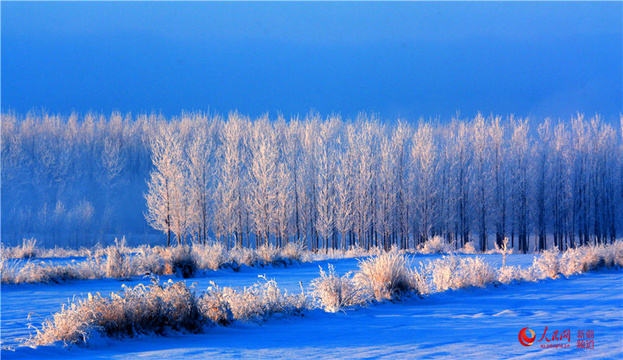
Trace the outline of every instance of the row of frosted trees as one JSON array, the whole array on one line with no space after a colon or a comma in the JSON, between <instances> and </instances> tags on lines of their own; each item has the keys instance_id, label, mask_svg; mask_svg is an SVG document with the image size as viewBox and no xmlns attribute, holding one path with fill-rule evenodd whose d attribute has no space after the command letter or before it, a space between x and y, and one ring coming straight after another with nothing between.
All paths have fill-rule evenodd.
<instances>
[{"instance_id":1,"label":"row of frosted trees","mask_svg":"<svg viewBox=\"0 0 623 360\"><path fill-rule=\"evenodd\" d=\"M2 241L6 243L20 242L24 237L37 237L41 243L48 246L61 245L81 246L105 241L109 238L126 234L145 234L152 231L143 219L144 199L142 195L146 189L145 181L152 166L148 139L157 121L156 117L141 116L135 119L115 113L107 117L90 114L80 117L74 114L68 117L62 117L41 113L30 113L22 116L6 112L2 117L1 159L2 163Z\"/></svg>"},{"instance_id":2,"label":"row of frosted trees","mask_svg":"<svg viewBox=\"0 0 623 360\"><path fill-rule=\"evenodd\" d=\"M415 126L402 123L387 125L361 115L356 121L342 121L337 115L324 118L312 113L302 120L295 119L270 121L266 116L252 121L234 112L225 119L194 116L177 121L159 123L151 140L153 164L147 195L147 219L153 227L167 234L167 242L183 243L189 238L202 242L211 236L232 246L282 245L290 241L303 241L313 250L376 246L410 248L438 234L459 246L473 240L484 250L508 237L514 247L523 252L544 249L552 245L564 248L578 244L613 241L622 222L623 179L621 133L597 118L585 120L582 116L557 124L547 121L531 126L527 120L477 116L470 120L454 120L446 124L421 123Z\"/></svg>"},{"instance_id":3,"label":"row of frosted trees","mask_svg":"<svg viewBox=\"0 0 623 360\"><path fill-rule=\"evenodd\" d=\"M32 113L22 116L4 113L2 119L2 241L36 235L47 244L74 239L73 244L105 239L107 234L147 234L151 227L165 233L167 244L215 239L231 246L256 246L269 243L279 246L292 241L303 242L313 250L354 246L413 247L436 234L459 246L475 240L483 250L508 237L514 247L521 251L612 241L623 228L623 147L621 128L594 118L585 120L582 116L559 122L492 117L431 122L386 124L364 115L353 121L311 113L303 119L250 119L234 112L224 118L199 114L184 114L171 120L157 115L123 116L115 112L108 117L91 115L63 117Z\"/></svg>"}]
</instances>

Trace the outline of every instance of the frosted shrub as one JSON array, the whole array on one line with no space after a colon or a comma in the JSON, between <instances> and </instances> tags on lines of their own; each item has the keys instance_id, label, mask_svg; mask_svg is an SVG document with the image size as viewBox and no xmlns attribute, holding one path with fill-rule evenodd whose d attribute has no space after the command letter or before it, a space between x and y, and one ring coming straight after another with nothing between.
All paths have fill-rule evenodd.
<instances>
[{"instance_id":1,"label":"frosted shrub","mask_svg":"<svg viewBox=\"0 0 623 360\"><path fill-rule=\"evenodd\" d=\"M167 249L170 257L170 263L173 271L177 276L181 276L183 278L189 278L194 276L197 270L197 265L191 251L190 246L180 245L175 247Z\"/></svg>"},{"instance_id":2,"label":"frosted shrub","mask_svg":"<svg viewBox=\"0 0 623 360\"><path fill-rule=\"evenodd\" d=\"M37 248L36 245L37 240L33 238L29 239L23 239L22 244L17 246L9 247L2 245L1 248L1 257L8 259L31 259L36 257L40 255L40 249Z\"/></svg>"},{"instance_id":3,"label":"frosted shrub","mask_svg":"<svg viewBox=\"0 0 623 360\"><path fill-rule=\"evenodd\" d=\"M259 258L264 264L269 265L285 265L285 262L278 248L271 244L269 245L263 245L258 248L256 252Z\"/></svg>"},{"instance_id":4,"label":"frosted shrub","mask_svg":"<svg viewBox=\"0 0 623 360\"><path fill-rule=\"evenodd\" d=\"M536 272L538 278L543 279L548 277L553 279L557 278L560 271L560 266L559 257L560 253L558 249L554 248L555 249L543 251L539 257L535 256L532 265Z\"/></svg>"},{"instance_id":5,"label":"frosted shrub","mask_svg":"<svg viewBox=\"0 0 623 360\"><path fill-rule=\"evenodd\" d=\"M453 255L452 256L444 257L433 262L429 262L425 268L426 272L430 274L432 283L437 291L444 291L448 289L452 289L459 288L458 278L460 262L459 258Z\"/></svg>"},{"instance_id":6,"label":"frosted shrub","mask_svg":"<svg viewBox=\"0 0 623 360\"><path fill-rule=\"evenodd\" d=\"M230 325L233 321L234 317L229 304L225 299L222 289L221 289L212 282L211 281L211 286L206 293L201 296L198 300L198 304L202 315L216 325Z\"/></svg>"},{"instance_id":7,"label":"frosted shrub","mask_svg":"<svg viewBox=\"0 0 623 360\"><path fill-rule=\"evenodd\" d=\"M112 246L107 248L106 253L106 257L105 270L106 276L113 278L120 278L126 276L124 266L124 261L123 256L120 251L116 246Z\"/></svg>"},{"instance_id":8,"label":"frosted shrub","mask_svg":"<svg viewBox=\"0 0 623 360\"><path fill-rule=\"evenodd\" d=\"M472 241L468 242L467 242L460 251L461 253L468 254L475 254L479 251L476 250L475 243Z\"/></svg>"},{"instance_id":9,"label":"frosted shrub","mask_svg":"<svg viewBox=\"0 0 623 360\"><path fill-rule=\"evenodd\" d=\"M405 293L415 289L411 279L405 256L394 253L383 253L382 255L365 260L359 262L359 269L354 277L355 282L361 287L368 287L372 293L374 298L378 301L385 299L393 299Z\"/></svg>"},{"instance_id":10,"label":"frosted shrub","mask_svg":"<svg viewBox=\"0 0 623 360\"><path fill-rule=\"evenodd\" d=\"M520 281L524 279L523 272L521 268L522 267L508 266L497 269L497 280L501 283L506 284L510 283L514 281Z\"/></svg>"},{"instance_id":11,"label":"frosted shrub","mask_svg":"<svg viewBox=\"0 0 623 360\"><path fill-rule=\"evenodd\" d=\"M13 257L23 259L29 259L37 257L38 253L36 246L37 239L32 238L30 239L23 239L22 245L14 248L13 251Z\"/></svg>"},{"instance_id":12,"label":"frosted shrub","mask_svg":"<svg viewBox=\"0 0 623 360\"><path fill-rule=\"evenodd\" d=\"M240 249L236 249L232 250L232 257L236 263L245 265L249 266L253 266L257 265L260 261L257 252L252 249L248 248L242 248Z\"/></svg>"},{"instance_id":13,"label":"frosted shrub","mask_svg":"<svg viewBox=\"0 0 623 360\"><path fill-rule=\"evenodd\" d=\"M18 271L18 267L19 265L16 261L12 261L5 258L6 257L0 257L0 283L7 284L16 283L16 279Z\"/></svg>"},{"instance_id":14,"label":"frosted shrub","mask_svg":"<svg viewBox=\"0 0 623 360\"><path fill-rule=\"evenodd\" d=\"M497 242L494 242L494 248L487 251L486 250L486 254L497 254L506 255L515 253L513 248L509 248L508 246L509 238L505 237L502 243L502 247L498 246Z\"/></svg>"},{"instance_id":15,"label":"frosted shrub","mask_svg":"<svg viewBox=\"0 0 623 360\"><path fill-rule=\"evenodd\" d=\"M497 277L494 269L480 257L470 258L459 258L453 255L451 256L445 256L432 262L427 265L425 270L430 274L433 285L437 291L444 291L450 289L456 290L457 289L472 287L483 287L491 283L495 282Z\"/></svg>"},{"instance_id":16,"label":"frosted shrub","mask_svg":"<svg viewBox=\"0 0 623 360\"><path fill-rule=\"evenodd\" d=\"M604 255L607 267L608 266L623 267L623 240L619 240L604 248Z\"/></svg>"},{"instance_id":17,"label":"frosted shrub","mask_svg":"<svg viewBox=\"0 0 623 360\"><path fill-rule=\"evenodd\" d=\"M28 283L61 283L69 280L82 279L100 279L103 275L100 264L92 259L88 261L78 262L73 262L69 265L52 265L51 263L39 262L27 262L23 265L18 262L13 262L9 261L3 262L3 273L2 282L15 284Z\"/></svg>"},{"instance_id":18,"label":"frosted shrub","mask_svg":"<svg viewBox=\"0 0 623 360\"><path fill-rule=\"evenodd\" d=\"M61 341L67 344L75 344L82 345L87 343L89 337L96 331L104 335L112 337L122 337L145 333L162 333L169 329L177 331L190 331L195 332L201 329L204 322L196 302L195 296L183 282L169 282L161 285L155 281L149 287L140 284L132 288L124 286L121 292L111 294L110 298L102 297L99 293L73 303L53 315L52 319L45 321L40 329L30 343L34 345L43 345Z\"/></svg>"},{"instance_id":19,"label":"frosted shrub","mask_svg":"<svg viewBox=\"0 0 623 360\"><path fill-rule=\"evenodd\" d=\"M99 249L102 247L98 244L96 246L90 249L83 247L78 248L80 249L73 249L56 247L48 249L44 248L36 248L38 258L56 258L79 257L87 257L92 255Z\"/></svg>"},{"instance_id":20,"label":"frosted shrub","mask_svg":"<svg viewBox=\"0 0 623 360\"><path fill-rule=\"evenodd\" d=\"M584 271L583 252L582 248L569 248L562 254L559 263L559 269L562 274L566 276L569 276L574 274L578 274Z\"/></svg>"},{"instance_id":21,"label":"frosted shrub","mask_svg":"<svg viewBox=\"0 0 623 360\"><path fill-rule=\"evenodd\" d=\"M446 242L444 238L440 236L434 236L433 238L429 239L422 244L419 245L418 250L422 253L426 254L449 253L454 251L454 246Z\"/></svg>"},{"instance_id":22,"label":"frosted shrub","mask_svg":"<svg viewBox=\"0 0 623 360\"><path fill-rule=\"evenodd\" d=\"M288 260L290 263L295 262L303 262L306 260L308 260L306 256L304 246L300 243L295 242L291 242L281 249L282 255L283 258Z\"/></svg>"},{"instance_id":23,"label":"frosted shrub","mask_svg":"<svg viewBox=\"0 0 623 360\"><path fill-rule=\"evenodd\" d=\"M143 246L136 249L136 254L130 255L133 261L132 262L136 269L136 275L163 275L165 272L165 260L160 251L157 250L148 246Z\"/></svg>"},{"instance_id":24,"label":"frosted shrub","mask_svg":"<svg viewBox=\"0 0 623 360\"><path fill-rule=\"evenodd\" d=\"M423 295L428 294L432 292L430 280L430 273L426 271L425 267L420 263L419 269L414 269L410 270L410 276L412 285L416 290L418 294Z\"/></svg>"},{"instance_id":25,"label":"frosted shrub","mask_svg":"<svg viewBox=\"0 0 623 360\"><path fill-rule=\"evenodd\" d=\"M192 256L199 269L206 269L217 270L230 261L228 254L222 243L218 242L214 242L210 244L193 244L192 249Z\"/></svg>"},{"instance_id":26,"label":"frosted shrub","mask_svg":"<svg viewBox=\"0 0 623 360\"><path fill-rule=\"evenodd\" d=\"M341 277L335 274L333 265L328 264L328 274L320 267L320 277L313 280L311 284L311 294L315 301L327 312L336 312L350 306L357 305L364 305L369 302L371 295L368 288L361 288L352 278L352 271Z\"/></svg>"},{"instance_id":27,"label":"frosted shrub","mask_svg":"<svg viewBox=\"0 0 623 360\"><path fill-rule=\"evenodd\" d=\"M223 297L230 307L235 320L259 322L272 314L278 313L285 316L297 313L308 307L307 300L304 294L296 295L290 295L281 291L274 280L268 280L264 278L265 282L256 284L241 291L226 287L222 289Z\"/></svg>"},{"instance_id":28,"label":"frosted shrub","mask_svg":"<svg viewBox=\"0 0 623 360\"><path fill-rule=\"evenodd\" d=\"M461 264L461 272L465 279L461 287L483 287L496 281L496 273L492 266L487 263L480 257L476 257L474 258L470 258L462 259Z\"/></svg>"},{"instance_id":29,"label":"frosted shrub","mask_svg":"<svg viewBox=\"0 0 623 360\"><path fill-rule=\"evenodd\" d=\"M349 258L371 256L372 254L364 248L356 244L348 249L346 252L345 256ZM372 247L371 251L375 251L377 249L373 248ZM338 254L335 258L339 258Z\"/></svg>"},{"instance_id":30,"label":"frosted shrub","mask_svg":"<svg viewBox=\"0 0 623 360\"><path fill-rule=\"evenodd\" d=\"M220 288L210 287L207 292L212 298L221 296L218 301L225 301L231 310L234 320L257 322L261 321L273 314L278 314L282 316L286 316L298 313L302 310L309 307L304 293L297 295L290 295L286 292L281 291L274 280L268 280L262 277L265 281L239 291L229 287ZM216 295L220 292L222 295Z\"/></svg>"},{"instance_id":31,"label":"frosted shrub","mask_svg":"<svg viewBox=\"0 0 623 360\"><path fill-rule=\"evenodd\" d=\"M235 320L248 321L261 321L272 315L289 316L310 307L305 294L291 295L280 290L274 280L268 280L264 278L263 282L240 291L230 288L219 288L213 283L207 292L198 296L183 282L174 282L170 280L162 285L154 278L149 286L140 284L134 287L123 286L122 291L104 297L99 294L89 294L87 299L80 299L70 304L44 322L34 337L28 340L28 345L43 345L61 341L67 344L85 345L92 336L97 334L120 338L142 334L166 334L168 330L199 332L209 325L228 325Z\"/></svg>"},{"instance_id":32,"label":"frosted shrub","mask_svg":"<svg viewBox=\"0 0 623 360\"><path fill-rule=\"evenodd\" d=\"M52 318L45 321L42 325L41 329L37 329L36 335L27 341L27 345L46 345L61 341L65 344L73 344L84 345L96 330L93 326L93 304L91 296L88 300L80 300L76 303L72 303L68 305L64 305L60 312L53 314Z\"/></svg>"}]
</instances>

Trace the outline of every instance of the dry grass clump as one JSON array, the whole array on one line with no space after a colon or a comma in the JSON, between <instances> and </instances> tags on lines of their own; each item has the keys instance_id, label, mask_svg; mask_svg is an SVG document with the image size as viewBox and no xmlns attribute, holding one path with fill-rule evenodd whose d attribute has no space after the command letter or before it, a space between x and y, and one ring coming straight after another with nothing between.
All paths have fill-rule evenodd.
<instances>
[{"instance_id":1,"label":"dry grass clump","mask_svg":"<svg viewBox=\"0 0 623 360\"><path fill-rule=\"evenodd\" d=\"M454 251L454 245L447 242L443 237L439 236L434 236L433 238L429 239L423 243L418 246L418 251L425 254L450 253Z\"/></svg>"},{"instance_id":2,"label":"dry grass clump","mask_svg":"<svg viewBox=\"0 0 623 360\"><path fill-rule=\"evenodd\" d=\"M359 269L355 274L354 279L360 286L369 288L374 298L378 301L385 299L394 299L406 293L416 289L410 275L410 270L407 264L406 256L396 253L389 252L359 262Z\"/></svg>"},{"instance_id":3,"label":"dry grass clump","mask_svg":"<svg viewBox=\"0 0 623 360\"><path fill-rule=\"evenodd\" d=\"M309 307L307 298L303 291L300 295L289 294L280 290L274 280L269 280L262 276L261 277L264 281L239 291L229 287L225 287L217 290L221 291L223 298L228 304L235 320L258 322L272 315L278 314L281 316L287 316L299 313L304 309Z\"/></svg>"},{"instance_id":4,"label":"dry grass clump","mask_svg":"<svg viewBox=\"0 0 623 360\"><path fill-rule=\"evenodd\" d=\"M320 277L313 280L311 284L311 295L320 306L327 312L336 312L351 306L361 306L367 304L371 299L371 294L367 288L361 288L360 284L353 280L353 273L350 272L341 277L335 274L334 265L328 264L328 274L320 267Z\"/></svg>"},{"instance_id":5,"label":"dry grass clump","mask_svg":"<svg viewBox=\"0 0 623 360\"><path fill-rule=\"evenodd\" d=\"M548 277L554 279L558 277L561 272L560 259L560 251L555 247L554 249L548 250L542 252L539 257L534 257L533 263L532 267L534 268L538 278L543 279Z\"/></svg>"},{"instance_id":6,"label":"dry grass clump","mask_svg":"<svg viewBox=\"0 0 623 360\"><path fill-rule=\"evenodd\" d=\"M269 245L262 245L256 250L258 258L259 258L261 265L284 266L288 265L290 262L283 255L280 249L271 244Z\"/></svg>"},{"instance_id":7,"label":"dry grass clump","mask_svg":"<svg viewBox=\"0 0 623 360\"><path fill-rule=\"evenodd\" d=\"M203 269L217 270L222 267L228 265L232 262L228 253L222 243L218 242L213 242L208 244L193 244L192 249L192 256L198 268Z\"/></svg>"},{"instance_id":8,"label":"dry grass clump","mask_svg":"<svg viewBox=\"0 0 623 360\"><path fill-rule=\"evenodd\" d=\"M167 249L168 260L171 265L173 271L178 277L187 278L195 277L194 276L198 268L196 260L189 246L183 246L183 245Z\"/></svg>"},{"instance_id":9,"label":"dry grass clump","mask_svg":"<svg viewBox=\"0 0 623 360\"><path fill-rule=\"evenodd\" d=\"M475 242L472 241L465 243L464 246L458 251L464 254L476 254L479 252L476 250L476 246Z\"/></svg>"},{"instance_id":10,"label":"dry grass clump","mask_svg":"<svg viewBox=\"0 0 623 360\"><path fill-rule=\"evenodd\" d=\"M290 242L281 248L282 258L287 259L290 263L301 262L310 262L310 257L303 244L298 242Z\"/></svg>"},{"instance_id":11,"label":"dry grass clump","mask_svg":"<svg viewBox=\"0 0 623 360\"><path fill-rule=\"evenodd\" d=\"M106 336L119 338L150 333L162 334L169 330L197 332L203 327L203 319L196 303L196 297L183 281L175 283L171 281L162 285L155 281L147 286L140 284L134 287L125 287L118 293L112 293L110 297L103 297L98 293L63 307L61 312L54 314L52 319L46 320L33 338L28 341L29 345L42 345L54 343L60 341L66 344L84 345L95 332Z\"/></svg>"},{"instance_id":12,"label":"dry grass clump","mask_svg":"<svg viewBox=\"0 0 623 360\"><path fill-rule=\"evenodd\" d=\"M71 303L42 324L41 329L37 329L36 335L26 343L33 346L51 344L59 341L67 344L86 345L90 339L97 335L118 338L130 337L140 334L165 334L170 331L200 332L209 326L230 324L234 321L261 321L271 316L288 316L296 314L309 307L306 294L292 295L280 290L274 280L266 280L251 287L238 291L231 288L220 288L214 285L205 293L198 295L183 282L170 281L161 285L155 278L148 286L140 284L134 287L123 286L123 290L104 298L98 293Z\"/></svg>"},{"instance_id":13,"label":"dry grass clump","mask_svg":"<svg viewBox=\"0 0 623 360\"><path fill-rule=\"evenodd\" d=\"M0 253L2 258L9 259L31 259L37 257L40 251L36 246L37 239L32 238L30 239L23 239L21 245L10 247L0 245Z\"/></svg>"},{"instance_id":14,"label":"dry grass clump","mask_svg":"<svg viewBox=\"0 0 623 360\"><path fill-rule=\"evenodd\" d=\"M246 248L238 248L231 250L231 255L234 262L241 265L252 266L256 266L260 265L260 260L257 253L254 249Z\"/></svg>"},{"instance_id":15,"label":"dry grass clump","mask_svg":"<svg viewBox=\"0 0 623 360\"><path fill-rule=\"evenodd\" d=\"M483 287L496 281L496 271L480 257L470 258L462 258L452 255L450 256L445 256L440 259L430 261L423 267L422 271L430 277L432 284L436 291L445 291L449 289L453 290L471 287Z\"/></svg>"},{"instance_id":16,"label":"dry grass clump","mask_svg":"<svg viewBox=\"0 0 623 360\"><path fill-rule=\"evenodd\" d=\"M521 266L506 266L501 268L497 269L497 281L504 284L508 284L512 282L525 281L535 281L534 268L530 267L526 269L522 269Z\"/></svg>"},{"instance_id":17,"label":"dry grass clump","mask_svg":"<svg viewBox=\"0 0 623 360\"><path fill-rule=\"evenodd\" d=\"M235 319L228 301L226 300L222 290L211 281L212 285L207 292L200 296L198 300L198 305L203 316L208 319L214 324L223 326L231 324Z\"/></svg>"},{"instance_id":18,"label":"dry grass clump","mask_svg":"<svg viewBox=\"0 0 623 360\"><path fill-rule=\"evenodd\" d=\"M19 261L3 259L0 260L0 270L2 274L1 283L6 284L41 283L62 283L70 280L81 279L99 279L104 276L100 265L96 260L92 258L82 262L73 262L68 265L55 265L41 261L37 262L27 261L24 265Z\"/></svg>"}]
</instances>

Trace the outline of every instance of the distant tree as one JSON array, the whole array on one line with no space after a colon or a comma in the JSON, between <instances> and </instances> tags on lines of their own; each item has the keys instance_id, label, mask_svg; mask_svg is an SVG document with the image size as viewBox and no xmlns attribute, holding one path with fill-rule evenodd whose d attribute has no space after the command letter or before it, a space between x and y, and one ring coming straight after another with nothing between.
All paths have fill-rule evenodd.
<instances>
[{"instance_id":1,"label":"distant tree","mask_svg":"<svg viewBox=\"0 0 623 360\"><path fill-rule=\"evenodd\" d=\"M247 178L245 164L247 160L247 134L248 120L236 113L230 113L227 122L223 124L220 134L220 144L218 161L218 183L216 187L216 198L215 202L216 208L216 232L227 237L233 234L236 246L242 247L245 221L247 216L246 209L246 195L245 182Z\"/></svg>"},{"instance_id":2,"label":"distant tree","mask_svg":"<svg viewBox=\"0 0 623 360\"><path fill-rule=\"evenodd\" d=\"M414 232L419 242L423 242L433 235L431 232L436 214L437 208L436 198L438 189L438 185L436 181L438 161L438 153L432 126L429 124L421 123L414 135L412 151L414 197L413 195L414 214Z\"/></svg>"},{"instance_id":3,"label":"distant tree","mask_svg":"<svg viewBox=\"0 0 623 360\"><path fill-rule=\"evenodd\" d=\"M145 195L147 202L147 211L145 215L148 222L154 229L165 232L167 236L167 246L171 245L171 233L173 232L176 236L179 245L185 234L187 202L185 184L185 177L183 171L183 154L182 145L179 140L179 136L171 126L161 125L158 132L151 141L153 167L148 184L148 191Z\"/></svg>"},{"instance_id":4,"label":"distant tree","mask_svg":"<svg viewBox=\"0 0 623 360\"><path fill-rule=\"evenodd\" d=\"M513 216L513 230L511 236L512 241L516 233L518 237L518 250L524 253L529 252L528 232L529 210L528 206L529 186L529 165L530 153L529 140L528 136L529 126L526 120L517 119L511 119L512 136L509 150L511 166L511 193L510 200Z\"/></svg>"},{"instance_id":5,"label":"distant tree","mask_svg":"<svg viewBox=\"0 0 623 360\"><path fill-rule=\"evenodd\" d=\"M194 236L199 243L205 244L209 235L213 210L212 205L215 181L216 180L214 175L216 155L218 147L218 129L219 119L208 119L204 117L195 116L191 127L193 136L187 141L187 149L186 151L188 159L186 163L188 176L188 186L190 213L189 220Z\"/></svg>"}]
</instances>

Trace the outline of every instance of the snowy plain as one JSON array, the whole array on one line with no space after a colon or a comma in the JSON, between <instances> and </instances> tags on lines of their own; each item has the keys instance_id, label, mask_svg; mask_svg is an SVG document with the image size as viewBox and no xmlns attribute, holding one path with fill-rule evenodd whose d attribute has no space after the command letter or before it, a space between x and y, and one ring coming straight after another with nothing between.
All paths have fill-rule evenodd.
<instances>
[{"instance_id":1,"label":"snowy plain","mask_svg":"<svg viewBox=\"0 0 623 360\"><path fill-rule=\"evenodd\" d=\"M141 336L125 340L98 339L87 348L54 346L33 348L19 347L19 341L35 331L28 324L38 325L70 299L99 291L103 295L120 290L123 284L130 286L150 281L146 278L133 278L129 282L110 279L73 281L64 284L44 285L2 285L2 346L17 350L2 350L2 358L96 358L280 358L458 358L554 358L558 357L615 359L623 357L623 271L606 270L557 279L432 294L424 298L416 297L333 314L318 310L308 311L301 316L284 319L272 318L261 324L236 323L232 326L210 328L203 334L171 334L167 336ZM300 264L291 267L243 268L238 273L230 270L207 271L199 277L183 280L194 284L197 291L204 291L213 280L219 286L245 287L262 280L257 276L275 279L281 288L297 293L319 275L319 266L333 265L338 274L357 269L358 259L339 259ZM524 326L534 330L538 341L547 327L546 338L551 338L554 331L570 330L569 348L541 348L541 344L548 344L545 338L529 347L522 346L518 340L518 333ZM594 330L594 349L576 349L577 330ZM507 257L507 265L529 267L534 255L514 254ZM495 267L501 266L502 255L479 255ZM418 255L410 257L413 264L436 258L441 255ZM563 344L559 340L551 344Z\"/></svg>"}]
</instances>

